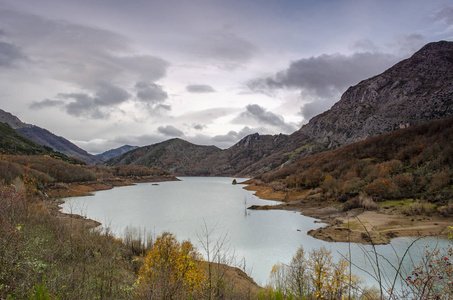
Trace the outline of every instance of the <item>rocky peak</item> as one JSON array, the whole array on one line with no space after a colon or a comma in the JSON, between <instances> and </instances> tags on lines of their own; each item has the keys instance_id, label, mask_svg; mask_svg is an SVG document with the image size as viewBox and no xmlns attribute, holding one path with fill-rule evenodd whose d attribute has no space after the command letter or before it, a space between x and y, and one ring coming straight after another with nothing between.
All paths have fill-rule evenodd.
<instances>
[{"instance_id":1,"label":"rocky peak","mask_svg":"<svg viewBox=\"0 0 453 300\"><path fill-rule=\"evenodd\" d=\"M309 123L302 127L297 134L303 134L313 137L323 144L332 147L343 145L358 141L368 137L384 133L403 127L453 115L453 42L442 41L428 44L411 57L398 63L383 73L363 81L347 90L336 104L329 110L311 119Z\"/></svg>"},{"instance_id":2,"label":"rocky peak","mask_svg":"<svg viewBox=\"0 0 453 300\"><path fill-rule=\"evenodd\" d=\"M258 133L254 133L247 136L240 140L235 146L237 147L241 147L246 148L250 146L253 142L258 140L260 139L260 135Z\"/></svg>"},{"instance_id":3,"label":"rocky peak","mask_svg":"<svg viewBox=\"0 0 453 300\"><path fill-rule=\"evenodd\" d=\"M0 110L0 122L5 123L6 123L12 127L14 129L15 129L27 126L27 124L23 123L19 118L13 115L12 114L1 109Z\"/></svg>"}]
</instances>

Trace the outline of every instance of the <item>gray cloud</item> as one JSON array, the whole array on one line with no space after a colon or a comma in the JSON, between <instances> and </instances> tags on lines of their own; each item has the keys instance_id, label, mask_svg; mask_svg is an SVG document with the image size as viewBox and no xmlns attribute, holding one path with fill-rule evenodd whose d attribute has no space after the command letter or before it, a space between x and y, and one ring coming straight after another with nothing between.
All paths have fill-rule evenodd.
<instances>
[{"instance_id":1,"label":"gray cloud","mask_svg":"<svg viewBox=\"0 0 453 300\"><path fill-rule=\"evenodd\" d=\"M208 93L217 92L211 86L207 85L199 85L194 84L186 86L186 90L189 92L194 93Z\"/></svg>"},{"instance_id":2,"label":"gray cloud","mask_svg":"<svg viewBox=\"0 0 453 300\"><path fill-rule=\"evenodd\" d=\"M71 93L69 94L59 94L59 96L65 99L70 99L75 101L69 103L69 104L65 105L65 109L68 114L78 117L84 117L94 119L104 119L108 118L109 114L105 112L102 112L99 108L95 103L96 102L96 98L86 94L80 93Z\"/></svg>"},{"instance_id":3,"label":"gray cloud","mask_svg":"<svg viewBox=\"0 0 453 300\"><path fill-rule=\"evenodd\" d=\"M316 99L312 102L307 103L302 106L298 114L302 116L306 121L310 120L313 117L331 108L332 106L336 101L332 101L332 99L326 98L314 98Z\"/></svg>"},{"instance_id":4,"label":"gray cloud","mask_svg":"<svg viewBox=\"0 0 453 300\"><path fill-rule=\"evenodd\" d=\"M171 106L169 105L160 104L156 106L155 109L158 110L164 110L169 111L171 110Z\"/></svg>"},{"instance_id":5,"label":"gray cloud","mask_svg":"<svg viewBox=\"0 0 453 300\"><path fill-rule=\"evenodd\" d=\"M137 82L135 86L135 88L137 91L137 96L140 101L151 104L155 104L164 102L168 97L168 93L163 90L162 86L155 84L156 83Z\"/></svg>"},{"instance_id":6,"label":"gray cloud","mask_svg":"<svg viewBox=\"0 0 453 300\"><path fill-rule=\"evenodd\" d=\"M218 135L213 137L212 139L217 142L222 143L232 144L236 143L241 139L246 136L257 132L258 131L247 126L245 126L238 132L234 131L230 131L225 135Z\"/></svg>"},{"instance_id":7,"label":"gray cloud","mask_svg":"<svg viewBox=\"0 0 453 300\"><path fill-rule=\"evenodd\" d=\"M122 79L127 78L137 81L155 81L164 77L170 64L164 59L151 55L136 54L133 46L133 42L124 36L111 31L99 28L42 18L36 15L0 8L0 25L14 40L15 44L26 50L27 57L33 59L33 65L28 67L38 68L49 74L55 79L77 85L81 88L91 90L96 87L96 83L100 78L107 82L117 82Z\"/></svg>"},{"instance_id":8,"label":"gray cloud","mask_svg":"<svg viewBox=\"0 0 453 300\"><path fill-rule=\"evenodd\" d=\"M0 67L14 67L16 63L17 62L26 59L25 55L22 52L20 48L12 44L2 41L0 41Z\"/></svg>"},{"instance_id":9,"label":"gray cloud","mask_svg":"<svg viewBox=\"0 0 453 300\"><path fill-rule=\"evenodd\" d=\"M425 43L424 37L422 35L418 34L406 34L408 35L403 35L399 36L395 42L389 45L392 49L393 47L393 52L397 54L398 60L411 56L414 52L418 51Z\"/></svg>"},{"instance_id":10,"label":"gray cloud","mask_svg":"<svg viewBox=\"0 0 453 300\"><path fill-rule=\"evenodd\" d=\"M200 130L200 131L207 127L206 125L198 124L192 124L192 128L197 129L195 130Z\"/></svg>"},{"instance_id":11,"label":"gray cloud","mask_svg":"<svg viewBox=\"0 0 453 300\"><path fill-rule=\"evenodd\" d=\"M230 147L236 143L241 139L246 136L250 134L262 131L262 129L254 129L246 126L238 132L236 131L230 131L224 135L217 135L213 137L202 134L198 134L195 136L189 136L183 137L192 143L199 145L214 145L222 149L225 149Z\"/></svg>"},{"instance_id":12,"label":"gray cloud","mask_svg":"<svg viewBox=\"0 0 453 300\"><path fill-rule=\"evenodd\" d=\"M360 40L353 44L352 48L363 50L370 50L367 52L359 52L351 55L335 54L324 54L319 56L301 59L291 63L288 68L277 73L273 76L265 78L261 78L249 81L247 84L251 91L263 93L272 97L277 89L293 89L300 90L300 98L307 103L302 106L300 113L306 120L330 108L334 103L338 101L342 93L349 87L361 81L384 71L402 58L402 52L407 53L408 49L416 47L422 38L420 35L412 35L402 36L393 45L389 45L393 50L394 53L399 53L399 55L388 54L381 52L369 52L372 51L377 51L377 47L369 40Z\"/></svg>"},{"instance_id":13,"label":"gray cloud","mask_svg":"<svg viewBox=\"0 0 453 300\"><path fill-rule=\"evenodd\" d=\"M133 55L131 56L112 57L112 60L117 62L125 71L133 72L139 75L142 80L151 81L155 81L162 78L166 76L167 69L171 64L165 60L161 58L149 55Z\"/></svg>"},{"instance_id":14,"label":"gray cloud","mask_svg":"<svg viewBox=\"0 0 453 300\"><path fill-rule=\"evenodd\" d=\"M249 61L256 53L258 51L257 47L250 42L241 37L231 32L223 30L225 31L216 32L203 37L196 41L192 45L188 45L188 49L192 50L194 54L205 59L209 59L215 62L219 62L222 67L231 68L235 68L244 63Z\"/></svg>"},{"instance_id":15,"label":"gray cloud","mask_svg":"<svg viewBox=\"0 0 453 300\"><path fill-rule=\"evenodd\" d=\"M85 93L62 93L57 95L57 97L67 100L73 101L65 105L65 109L68 114L79 117L84 117L96 119L104 119L109 117L109 109L128 100L131 96L124 89L104 82L98 83L96 91L93 96Z\"/></svg>"},{"instance_id":16,"label":"gray cloud","mask_svg":"<svg viewBox=\"0 0 453 300\"><path fill-rule=\"evenodd\" d=\"M263 91L282 88L291 88L302 89L315 95L322 97L327 97L332 96L344 91L349 86L379 73L383 71L397 61L397 57L387 54L366 52L364 53L356 53L350 56L339 54L323 55L306 59L301 59L291 63L287 70L278 72L275 76L262 79L252 80L247 85L254 91Z\"/></svg>"},{"instance_id":17,"label":"gray cloud","mask_svg":"<svg viewBox=\"0 0 453 300\"><path fill-rule=\"evenodd\" d=\"M286 133L295 131L297 129L294 125L286 123L282 117L272 112L266 111L266 109L256 104L251 104L246 106L246 111L241 113L233 122L239 123L243 120L252 119L262 124L271 126L277 128L282 131Z\"/></svg>"},{"instance_id":18,"label":"gray cloud","mask_svg":"<svg viewBox=\"0 0 453 300\"><path fill-rule=\"evenodd\" d=\"M199 123L206 124L210 124L215 120L232 114L236 114L241 111L237 108L221 107L213 108L189 112L178 117L179 120L188 124L192 124L193 120L195 120Z\"/></svg>"},{"instance_id":19,"label":"gray cloud","mask_svg":"<svg viewBox=\"0 0 453 300\"><path fill-rule=\"evenodd\" d=\"M441 20L447 24L452 25L453 23L453 6L447 6L442 9L436 14L436 18Z\"/></svg>"},{"instance_id":20,"label":"gray cloud","mask_svg":"<svg viewBox=\"0 0 453 300\"><path fill-rule=\"evenodd\" d=\"M367 39L359 39L352 44L351 48L357 50L365 52L376 52L379 50L378 48L371 40Z\"/></svg>"},{"instance_id":21,"label":"gray cloud","mask_svg":"<svg viewBox=\"0 0 453 300\"><path fill-rule=\"evenodd\" d=\"M34 101L28 106L32 109L41 109L49 107L52 107L61 106L65 104L65 102L61 100L43 99L45 100L39 101Z\"/></svg>"},{"instance_id":22,"label":"gray cloud","mask_svg":"<svg viewBox=\"0 0 453 300\"><path fill-rule=\"evenodd\" d=\"M180 130L171 125L164 126L162 126L158 127L158 132L164 135L172 137L180 137L184 136L184 135L183 131Z\"/></svg>"}]
</instances>

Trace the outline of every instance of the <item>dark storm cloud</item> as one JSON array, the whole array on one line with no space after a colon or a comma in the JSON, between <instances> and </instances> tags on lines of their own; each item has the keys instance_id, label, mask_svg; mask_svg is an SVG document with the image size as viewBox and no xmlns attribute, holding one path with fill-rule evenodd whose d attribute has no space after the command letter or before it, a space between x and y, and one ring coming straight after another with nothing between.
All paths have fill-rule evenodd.
<instances>
[{"instance_id":1,"label":"dark storm cloud","mask_svg":"<svg viewBox=\"0 0 453 300\"><path fill-rule=\"evenodd\" d=\"M184 132L171 125L167 125L166 127L162 126L158 127L158 132L166 136L173 137L180 137L184 136Z\"/></svg>"},{"instance_id":2,"label":"dark storm cloud","mask_svg":"<svg viewBox=\"0 0 453 300\"><path fill-rule=\"evenodd\" d=\"M162 86L155 84L156 83L137 82L135 86L135 88L137 91L137 98L141 101L146 103L155 104L164 102L168 97L168 93L163 90Z\"/></svg>"},{"instance_id":3,"label":"dark storm cloud","mask_svg":"<svg viewBox=\"0 0 453 300\"><path fill-rule=\"evenodd\" d=\"M199 85L194 84L186 86L186 91L187 91L191 93L211 93L216 92L215 89L208 85Z\"/></svg>"},{"instance_id":4,"label":"dark storm cloud","mask_svg":"<svg viewBox=\"0 0 453 300\"><path fill-rule=\"evenodd\" d=\"M296 130L296 128L294 125L286 123L282 117L272 112L267 111L266 109L256 104L251 104L246 106L246 111L241 113L235 120L234 122L239 122L242 120L252 119L264 125L269 125L277 128L284 132L292 132Z\"/></svg>"},{"instance_id":5,"label":"dark storm cloud","mask_svg":"<svg viewBox=\"0 0 453 300\"><path fill-rule=\"evenodd\" d=\"M14 67L16 63L17 62L25 59L26 58L24 54L22 52L20 48L12 44L2 41L0 41L0 67Z\"/></svg>"},{"instance_id":6,"label":"dark storm cloud","mask_svg":"<svg viewBox=\"0 0 453 300\"><path fill-rule=\"evenodd\" d=\"M52 107L61 106L65 104L65 102L61 100L43 99L45 100L39 101L34 101L28 106L32 109L41 109L49 107Z\"/></svg>"},{"instance_id":7,"label":"dark storm cloud","mask_svg":"<svg viewBox=\"0 0 453 300\"><path fill-rule=\"evenodd\" d=\"M440 19L447 24L451 25L452 23L453 25L453 6L448 6L444 8L436 14L436 18L438 18Z\"/></svg>"},{"instance_id":8,"label":"dark storm cloud","mask_svg":"<svg viewBox=\"0 0 453 300\"><path fill-rule=\"evenodd\" d=\"M350 56L340 54L324 55L299 60L291 63L288 69L278 72L275 76L251 81L247 85L254 91L263 91L282 88L289 88L302 89L315 95L322 97L328 97L344 91L348 87L383 71L397 61L396 57L392 55L377 53L366 52L364 53L357 53Z\"/></svg>"}]
</instances>

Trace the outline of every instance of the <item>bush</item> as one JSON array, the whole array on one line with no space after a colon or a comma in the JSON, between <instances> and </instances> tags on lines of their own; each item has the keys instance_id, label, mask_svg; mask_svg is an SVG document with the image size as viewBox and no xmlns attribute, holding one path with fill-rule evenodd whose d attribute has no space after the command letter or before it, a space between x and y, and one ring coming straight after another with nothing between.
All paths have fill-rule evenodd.
<instances>
[{"instance_id":1,"label":"bush","mask_svg":"<svg viewBox=\"0 0 453 300\"><path fill-rule=\"evenodd\" d=\"M148 252L143 265L140 269L138 281L139 291L140 296L155 299L179 299L196 298L201 292L204 276L199 264L201 256L189 241L178 242L171 233L166 232L157 238L153 246L153 249Z\"/></svg>"}]
</instances>

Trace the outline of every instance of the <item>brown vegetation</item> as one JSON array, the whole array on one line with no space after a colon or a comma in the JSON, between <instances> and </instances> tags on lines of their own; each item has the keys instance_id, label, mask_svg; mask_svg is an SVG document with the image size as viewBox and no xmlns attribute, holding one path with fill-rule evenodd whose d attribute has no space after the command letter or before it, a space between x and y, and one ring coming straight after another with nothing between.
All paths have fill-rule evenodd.
<instances>
[{"instance_id":1,"label":"brown vegetation","mask_svg":"<svg viewBox=\"0 0 453 300\"><path fill-rule=\"evenodd\" d=\"M297 162L261 176L261 180L275 187L281 186L283 191L303 190L321 188L324 200L345 202L357 196L362 192L377 202L387 199L397 199L412 198L423 199L440 207L448 204L448 200L453 197L453 189L451 180L453 176L453 117L416 126L375 137L334 150L316 154L301 159Z\"/></svg>"}]
</instances>

